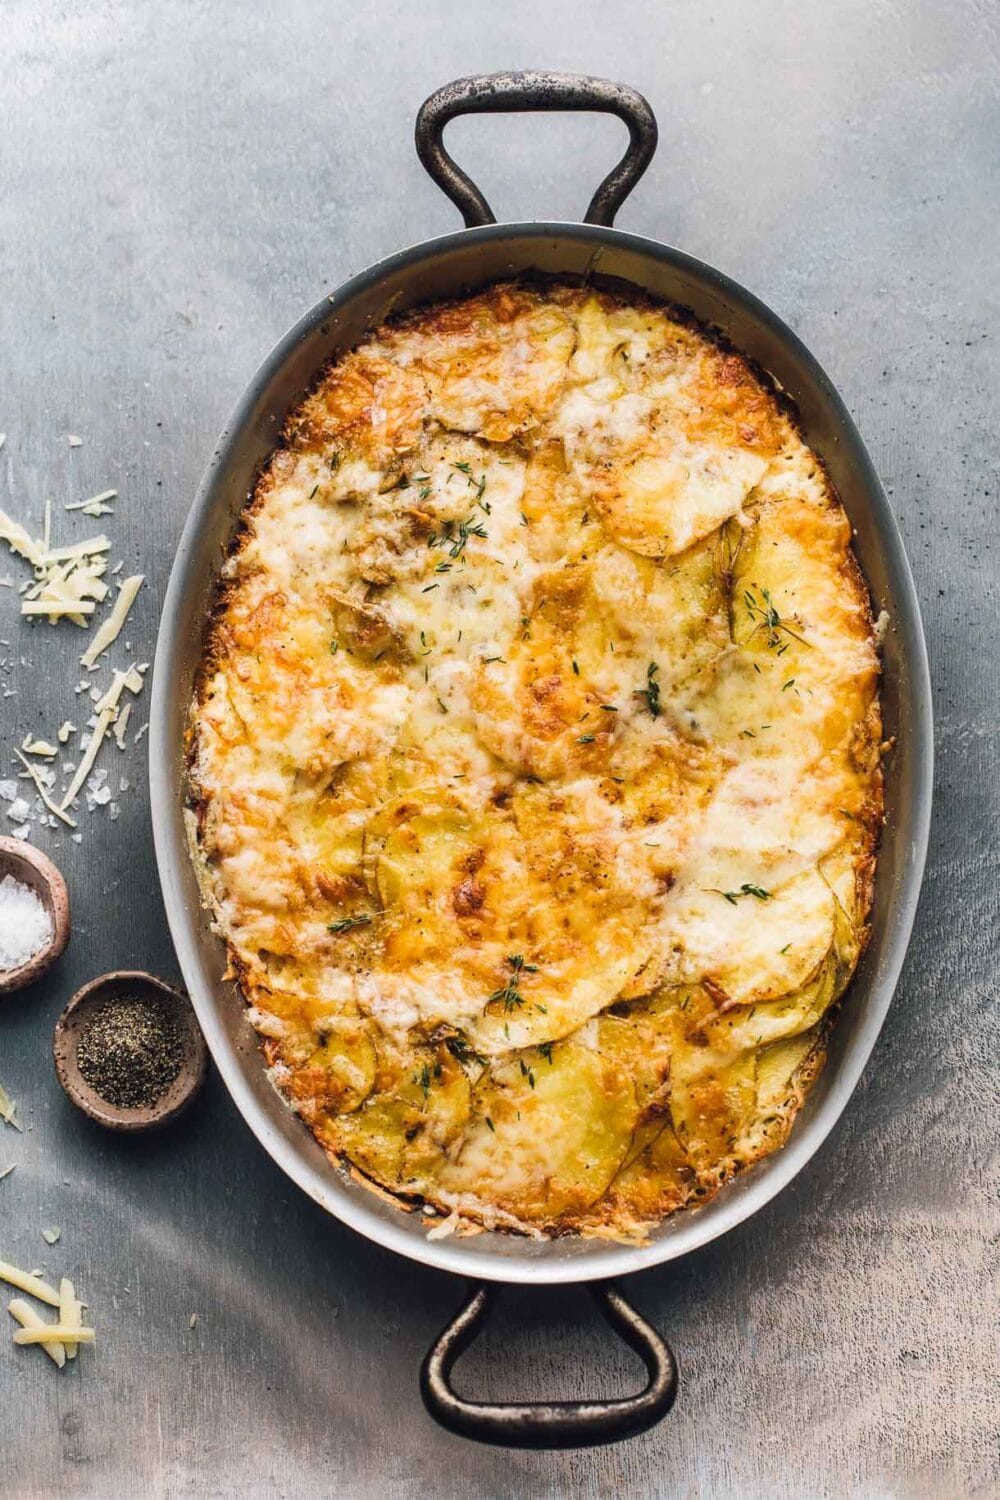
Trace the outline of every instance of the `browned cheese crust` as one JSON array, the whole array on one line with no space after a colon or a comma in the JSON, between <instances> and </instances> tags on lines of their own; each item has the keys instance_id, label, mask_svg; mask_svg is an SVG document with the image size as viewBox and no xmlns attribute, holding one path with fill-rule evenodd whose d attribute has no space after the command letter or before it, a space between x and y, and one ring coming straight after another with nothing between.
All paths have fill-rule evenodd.
<instances>
[{"instance_id":1,"label":"browned cheese crust","mask_svg":"<svg viewBox=\"0 0 1000 1500\"><path fill-rule=\"evenodd\" d=\"M782 1144L821 1062L824 1029L865 943L882 800L877 648L868 594L850 546L850 527L822 466L765 380L688 319L644 299L561 285L509 284L392 321L335 363L297 411L260 480L228 562L192 714L191 771L200 872L278 1087L330 1154L394 1194L466 1224L632 1238Z\"/></svg>"}]
</instances>

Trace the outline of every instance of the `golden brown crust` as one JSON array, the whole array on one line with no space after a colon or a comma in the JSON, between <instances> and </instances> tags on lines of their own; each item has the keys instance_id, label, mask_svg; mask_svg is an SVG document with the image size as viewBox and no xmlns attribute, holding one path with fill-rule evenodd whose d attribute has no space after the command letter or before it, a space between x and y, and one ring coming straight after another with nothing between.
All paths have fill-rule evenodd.
<instances>
[{"instance_id":1,"label":"golden brown crust","mask_svg":"<svg viewBox=\"0 0 1000 1500\"><path fill-rule=\"evenodd\" d=\"M192 783L208 887L276 1081L325 1147L395 1194L498 1227L633 1236L781 1144L821 1063L823 1030L866 940L882 801L877 665L870 603L836 494L784 405L750 362L648 298L562 285L511 284L405 315L333 365L290 418L283 442L262 474L226 568L199 677L193 718Z\"/></svg>"}]
</instances>

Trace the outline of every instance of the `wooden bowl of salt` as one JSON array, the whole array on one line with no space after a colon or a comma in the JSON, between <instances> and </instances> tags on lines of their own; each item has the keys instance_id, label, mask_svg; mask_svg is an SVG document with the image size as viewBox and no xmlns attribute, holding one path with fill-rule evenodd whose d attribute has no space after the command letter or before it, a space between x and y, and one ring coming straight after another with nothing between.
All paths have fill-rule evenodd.
<instances>
[{"instance_id":1,"label":"wooden bowl of salt","mask_svg":"<svg viewBox=\"0 0 1000 1500\"><path fill-rule=\"evenodd\" d=\"M43 853L21 840L9 837L0 837L0 994L11 993L41 978L62 954L70 938L70 902L65 880L53 862Z\"/></svg>"}]
</instances>

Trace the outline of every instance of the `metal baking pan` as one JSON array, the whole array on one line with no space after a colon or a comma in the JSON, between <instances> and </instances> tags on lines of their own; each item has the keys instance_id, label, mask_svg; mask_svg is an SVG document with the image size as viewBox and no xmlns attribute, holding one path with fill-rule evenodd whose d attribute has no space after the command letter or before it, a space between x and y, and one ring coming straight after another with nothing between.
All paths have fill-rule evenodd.
<instances>
[{"instance_id":1,"label":"metal baking pan","mask_svg":"<svg viewBox=\"0 0 1000 1500\"><path fill-rule=\"evenodd\" d=\"M649 104L629 87L591 78L522 71L461 79L432 94L419 113L415 138L422 163L462 212L467 228L399 252L356 276L311 309L266 358L222 434L183 532L164 604L152 688L150 786L156 850L165 903L179 962L215 1063L247 1124L281 1168L332 1215L386 1248L478 1283L474 1294L428 1355L421 1380L425 1402L443 1425L480 1440L519 1446L579 1446L621 1438L651 1426L671 1407L678 1377L670 1350L608 1280L673 1260L717 1238L765 1205L802 1168L830 1132L858 1082L891 1002L913 922L927 846L932 787L932 733L929 673L917 598L892 512L855 425L827 376L793 332L756 297L717 270L680 250L613 228L614 215L651 160L658 134ZM855 530L855 548L877 611L887 612L882 699L886 735L895 741L885 764L886 821L879 853L870 941L832 1029L828 1060L785 1146L736 1179L701 1209L679 1212L661 1224L642 1247L572 1237L538 1241L496 1232L429 1242L417 1216L402 1213L339 1171L270 1085L238 989L224 977L227 956L202 907L185 836L185 734L196 672L220 567L260 468L278 443L286 416L326 364L394 312L530 272L573 278L610 277L689 310L769 373L797 409L805 438L823 459ZM610 1402L516 1405L468 1403L449 1385L449 1369L485 1317L492 1283L592 1283L604 1314L646 1361L650 1382L641 1394ZM629 149L597 190L582 223L536 222L498 225L481 193L443 149L446 122L462 113L568 109L612 112L629 127Z\"/></svg>"}]
</instances>

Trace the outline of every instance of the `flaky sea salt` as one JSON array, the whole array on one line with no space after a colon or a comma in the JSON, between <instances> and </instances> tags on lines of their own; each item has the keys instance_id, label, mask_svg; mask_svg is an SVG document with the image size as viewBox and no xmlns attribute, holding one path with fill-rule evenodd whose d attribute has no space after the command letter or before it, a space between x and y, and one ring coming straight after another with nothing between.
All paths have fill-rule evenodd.
<instances>
[{"instance_id":1,"label":"flaky sea salt","mask_svg":"<svg viewBox=\"0 0 1000 1500\"><path fill-rule=\"evenodd\" d=\"M35 891L8 874L0 882L0 970L12 970L27 962L51 940L53 932L52 921Z\"/></svg>"}]
</instances>

